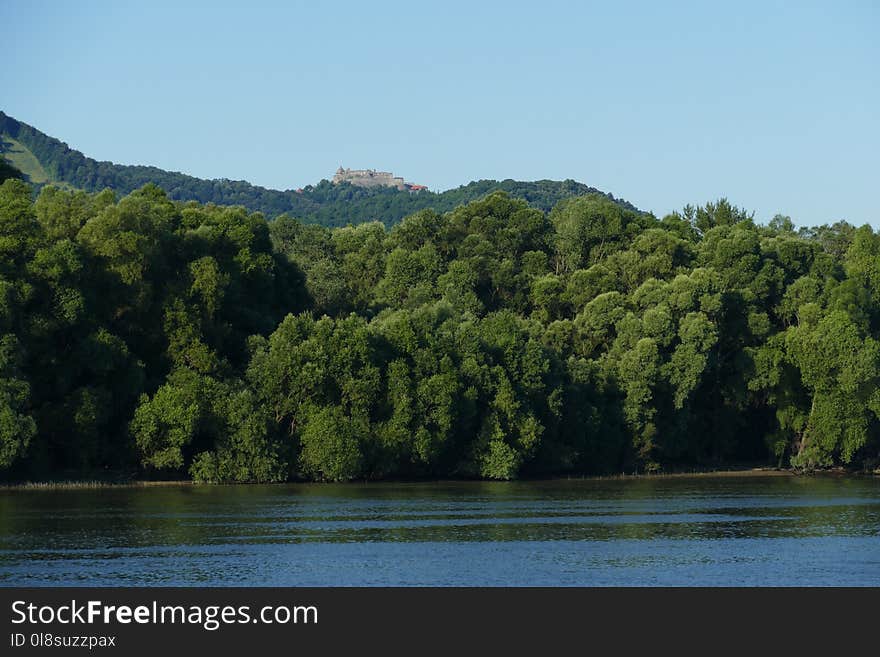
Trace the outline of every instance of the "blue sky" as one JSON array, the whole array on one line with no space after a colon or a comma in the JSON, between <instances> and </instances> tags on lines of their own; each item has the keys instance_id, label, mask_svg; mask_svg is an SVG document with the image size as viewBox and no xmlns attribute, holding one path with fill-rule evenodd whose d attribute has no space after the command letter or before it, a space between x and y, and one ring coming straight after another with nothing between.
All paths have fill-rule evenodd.
<instances>
[{"instance_id":1,"label":"blue sky","mask_svg":"<svg viewBox=\"0 0 880 657\"><path fill-rule=\"evenodd\" d=\"M691 2L343 2L53 2L1 0L4 63L0 70L0 108L97 159L153 165L202 177L243 179L272 188L296 188L331 176L338 165L388 170L439 191L480 178L555 179L572 178L611 192L657 214L724 196L766 221L780 211L804 226L844 219L880 225L880 2Z\"/></svg>"}]
</instances>

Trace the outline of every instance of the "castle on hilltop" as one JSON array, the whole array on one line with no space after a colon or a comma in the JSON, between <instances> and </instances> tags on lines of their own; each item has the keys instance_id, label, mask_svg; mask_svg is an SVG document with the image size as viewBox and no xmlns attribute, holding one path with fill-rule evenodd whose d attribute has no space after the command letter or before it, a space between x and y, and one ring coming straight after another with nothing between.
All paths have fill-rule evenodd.
<instances>
[{"instance_id":1,"label":"castle on hilltop","mask_svg":"<svg viewBox=\"0 0 880 657\"><path fill-rule=\"evenodd\" d=\"M394 187L400 190L417 191L426 190L426 186L406 182L402 177L396 176L389 172L382 172L371 169L354 170L340 166L331 180L333 184L347 182L353 185L363 187Z\"/></svg>"}]
</instances>

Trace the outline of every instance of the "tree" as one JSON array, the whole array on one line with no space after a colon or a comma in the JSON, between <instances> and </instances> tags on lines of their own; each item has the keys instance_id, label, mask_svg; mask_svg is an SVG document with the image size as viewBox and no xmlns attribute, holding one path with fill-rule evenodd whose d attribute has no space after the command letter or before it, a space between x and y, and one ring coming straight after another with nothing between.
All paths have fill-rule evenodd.
<instances>
[{"instance_id":1,"label":"tree","mask_svg":"<svg viewBox=\"0 0 880 657\"><path fill-rule=\"evenodd\" d=\"M637 212L624 208L600 195L589 195L560 202L552 211L549 218L555 229L555 270L557 274L581 269L600 262L606 257L617 250L651 221Z\"/></svg>"},{"instance_id":2,"label":"tree","mask_svg":"<svg viewBox=\"0 0 880 657\"><path fill-rule=\"evenodd\" d=\"M30 443L36 435L36 424L28 412L29 398L29 385L20 378L17 364L19 347L14 335L6 334L0 340L0 472L9 468L24 456Z\"/></svg>"}]
</instances>

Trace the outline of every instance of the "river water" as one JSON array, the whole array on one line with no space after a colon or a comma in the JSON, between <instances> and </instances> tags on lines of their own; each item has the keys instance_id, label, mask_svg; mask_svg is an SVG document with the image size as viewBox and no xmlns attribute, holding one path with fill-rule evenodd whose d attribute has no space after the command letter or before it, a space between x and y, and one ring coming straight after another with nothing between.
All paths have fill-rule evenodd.
<instances>
[{"instance_id":1,"label":"river water","mask_svg":"<svg viewBox=\"0 0 880 657\"><path fill-rule=\"evenodd\" d=\"M66 490L0 490L0 586L242 586L336 586L431 585L454 586L811 585L880 586L880 478L747 476L605 480L562 480L535 482L451 482L403 484L298 484L271 486L187 486Z\"/></svg>"}]
</instances>

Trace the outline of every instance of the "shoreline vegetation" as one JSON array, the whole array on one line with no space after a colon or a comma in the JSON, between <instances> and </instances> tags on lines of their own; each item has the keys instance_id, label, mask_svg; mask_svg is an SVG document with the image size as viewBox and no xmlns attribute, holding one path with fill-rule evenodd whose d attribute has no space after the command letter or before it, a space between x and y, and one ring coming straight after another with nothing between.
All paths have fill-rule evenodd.
<instances>
[{"instance_id":1,"label":"shoreline vegetation","mask_svg":"<svg viewBox=\"0 0 880 657\"><path fill-rule=\"evenodd\" d=\"M243 483L238 482L224 483L199 482L191 480L94 479L86 480L31 481L0 483L0 491L33 490L75 490L117 488L207 487L227 485L239 486L269 485L282 487L287 486L323 484L362 486L377 485L487 483L492 480L478 479L407 479L351 480L343 482L311 481L304 480L279 482ZM563 481L608 481L735 478L766 477L782 478L795 477L880 477L880 470L870 471L840 468L806 471L791 468L783 469L767 466L743 467L724 469L698 469L664 472L623 473L600 475L570 475L504 480L510 483L519 483Z\"/></svg>"},{"instance_id":2,"label":"shoreline vegetation","mask_svg":"<svg viewBox=\"0 0 880 657\"><path fill-rule=\"evenodd\" d=\"M121 198L109 189L94 194L48 186L39 190L14 177L0 184L0 481L86 480L94 473L130 473L139 481L191 479L205 484L304 481L535 479L702 470L747 463L809 471L836 468L875 471L880 455L880 233L843 222L800 230L784 215L758 225L752 214L723 199L656 218L598 193L563 198L548 212L499 191L442 214L425 208L388 228L382 220L332 229L284 216L271 220L243 208L175 201L152 183Z\"/></svg>"}]
</instances>

